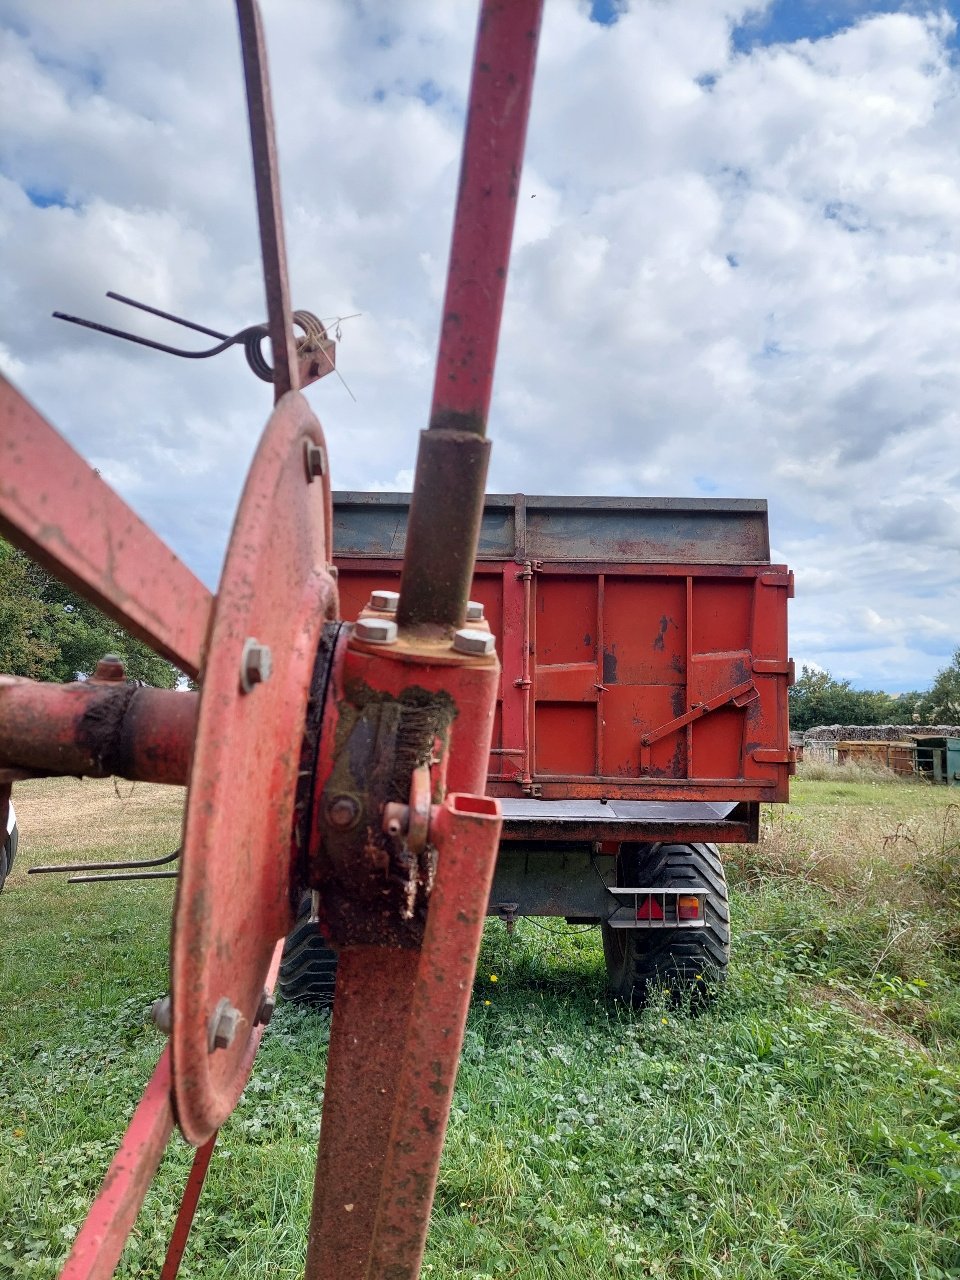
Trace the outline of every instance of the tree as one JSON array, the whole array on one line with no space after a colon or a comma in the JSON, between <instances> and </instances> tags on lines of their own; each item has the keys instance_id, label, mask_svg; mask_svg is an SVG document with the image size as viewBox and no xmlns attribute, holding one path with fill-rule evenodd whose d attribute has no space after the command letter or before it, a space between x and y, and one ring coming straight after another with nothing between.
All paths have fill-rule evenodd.
<instances>
[{"instance_id":1,"label":"tree","mask_svg":"<svg viewBox=\"0 0 960 1280\"><path fill-rule=\"evenodd\" d=\"M836 680L828 672L804 665L799 677L789 692L789 709L791 730L802 732L819 725L843 724L858 725L912 723L915 703L911 700L916 694L903 701L882 691L854 690L848 680Z\"/></svg>"},{"instance_id":2,"label":"tree","mask_svg":"<svg viewBox=\"0 0 960 1280\"><path fill-rule=\"evenodd\" d=\"M931 724L960 725L960 647L955 652L949 664L939 672L930 691L924 697L921 704L922 719Z\"/></svg>"},{"instance_id":3,"label":"tree","mask_svg":"<svg viewBox=\"0 0 960 1280\"><path fill-rule=\"evenodd\" d=\"M0 539L0 672L42 680L64 682L91 675L99 659L109 652L117 653L125 663L127 677L159 687L174 688L181 674L174 665L153 653L149 648L16 549Z\"/></svg>"}]
</instances>

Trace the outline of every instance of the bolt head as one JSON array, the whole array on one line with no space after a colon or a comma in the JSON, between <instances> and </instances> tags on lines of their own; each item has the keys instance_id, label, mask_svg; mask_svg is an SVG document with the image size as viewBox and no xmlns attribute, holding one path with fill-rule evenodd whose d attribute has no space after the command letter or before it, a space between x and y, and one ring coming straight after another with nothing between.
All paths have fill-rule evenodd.
<instances>
[{"instance_id":1,"label":"bolt head","mask_svg":"<svg viewBox=\"0 0 960 1280\"><path fill-rule=\"evenodd\" d=\"M255 1017L255 1025L267 1025L271 1020L275 1010L276 1004L276 996L264 989L257 1010Z\"/></svg>"},{"instance_id":2,"label":"bolt head","mask_svg":"<svg viewBox=\"0 0 960 1280\"><path fill-rule=\"evenodd\" d=\"M469 600L467 603L465 617L467 621L481 621L484 616L484 608L482 603L477 601Z\"/></svg>"},{"instance_id":3,"label":"bolt head","mask_svg":"<svg viewBox=\"0 0 960 1280\"><path fill-rule=\"evenodd\" d=\"M464 628L456 631L453 641L453 648L459 653L482 656L492 654L495 650L496 639L490 632L477 629Z\"/></svg>"},{"instance_id":4,"label":"bolt head","mask_svg":"<svg viewBox=\"0 0 960 1280\"><path fill-rule=\"evenodd\" d=\"M396 641L398 633L397 625L393 620L374 618L359 619L356 624L354 633L357 639L366 643L388 645Z\"/></svg>"},{"instance_id":5,"label":"bolt head","mask_svg":"<svg viewBox=\"0 0 960 1280\"><path fill-rule=\"evenodd\" d=\"M310 440L305 440L304 445L304 460L308 483L323 476L326 471L326 457L324 447Z\"/></svg>"},{"instance_id":6,"label":"bolt head","mask_svg":"<svg viewBox=\"0 0 960 1280\"><path fill-rule=\"evenodd\" d=\"M224 996L217 1004L209 1020L208 1027L208 1045L210 1052L219 1049L227 1049L232 1045L242 1018L240 1011Z\"/></svg>"},{"instance_id":7,"label":"bolt head","mask_svg":"<svg viewBox=\"0 0 960 1280\"><path fill-rule=\"evenodd\" d=\"M241 659L240 681L243 692L249 693L255 685L264 682L269 679L272 673L272 654L269 646L262 644L253 637L248 637L244 643Z\"/></svg>"},{"instance_id":8,"label":"bolt head","mask_svg":"<svg viewBox=\"0 0 960 1280\"><path fill-rule=\"evenodd\" d=\"M355 797L347 795L340 795L333 798L327 808L328 821L334 826L342 830L348 829L356 822L360 815L360 806Z\"/></svg>"},{"instance_id":9,"label":"bolt head","mask_svg":"<svg viewBox=\"0 0 960 1280\"><path fill-rule=\"evenodd\" d=\"M167 1036L171 1033L172 1025L172 1015L171 1000L168 994L154 1001L151 1007L151 1017L156 1027Z\"/></svg>"},{"instance_id":10,"label":"bolt head","mask_svg":"<svg viewBox=\"0 0 960 1280\"><path fill-rule=\"evenodd\" d=\"M389 612L395 612L399 601L399 593L391 590L376 590L372 592L369 603L369 607L375 610Z\"/></svg>"},{"instance_id":11,"label":"bolt head","mask_svg":"<svg viewBox=\"0 0 960 1280\"><path fill-rule=\"evenodd\" d=\"M98 661L92 679L99 682L115 682L119 683L125 681L125 670L123 661L119 655L111 653L105 655Z\"/></svg>"}]
</instances>

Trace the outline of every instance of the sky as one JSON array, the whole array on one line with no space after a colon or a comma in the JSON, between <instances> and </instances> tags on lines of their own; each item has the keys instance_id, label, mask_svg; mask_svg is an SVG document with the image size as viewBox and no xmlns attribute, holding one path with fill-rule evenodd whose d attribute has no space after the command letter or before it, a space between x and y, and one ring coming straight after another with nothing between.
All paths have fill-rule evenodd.
<instances>
[{"instance_id":1,"label":"sky","mask_svg":"<svg viewBox=\"0 0 960 1280\"><path fill-rule=\"evenodd\" d=\"M490 492L767 498L774 559L796 571L790 646L794 658L865 688L925 689L960 644L960 76L956 5L826 0L547 0L491 418ZM51 320L57 309L188 346L192 336L105 299L111 289L230 333L265 317L238 41L231 4L211 1L0 0L0 368L209 585L215 586L242 482L272 399L236 350L210 361L181 361ZM427 421L476 15L473 0L262 0L271 60L293 305L344 320L337 364L351 391L330 376L306 391L324 426L336 489L410 489L418 433Z\"/></svg>"}]
</instances>

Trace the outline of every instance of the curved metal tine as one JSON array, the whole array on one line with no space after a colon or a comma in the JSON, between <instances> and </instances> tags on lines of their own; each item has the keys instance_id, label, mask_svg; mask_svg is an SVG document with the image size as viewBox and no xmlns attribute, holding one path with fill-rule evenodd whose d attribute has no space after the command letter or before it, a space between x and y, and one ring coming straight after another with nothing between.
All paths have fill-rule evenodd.
<instances>
[{"instance_id":1,"label":"curved metal tine","mask_svg":"<svg viewBox=\"0 0 960 1280\"><path fill-rule=\"evenodd\" d=\"M125 870L161 866L176 860L181 854L182 849L178 848L171 853L158 858L150 859L107 862L94 862L52 865L44 865L28 868L28 874L46 874L76 872Z\"/></svg>"},{"instance_id":2,"label":"curved metal tine","mask_svg":"<svg viewBox=\"0 0 960 1280\"><path fill-rule=\"evenodd\" d=\"M274 369L274 394L275 404L287 391L299 389L299 371L290 305L275 136L266 52L260 12L256 0L236 0L245 78L269 331Z\"/></svg>"},{"instance_id":3,"label":"curved metal tine","mask_svg":"<svg viewBox=\"0 0 960 1280\"><path fill-rule=\"evenodd\" d=\"M182 349L118 329L101 323L88 320L65 313L53 312L53 317L111 336L136 343L161 352L188 359L205 359L221 353L234 345L242 344L249 335L262 333L262 326L251 326L232 336L227 336L224 341L212 348L201 350ZM199 329L201 327L171 316L164 316L188 327ZM143 306L144 311L153 309Z\"/></svg>"},{"instance_id":4,"label":"curved metal tine","mask_svg":"<svg viewBox=\"0 0 960 1280\"><path fill-rule=\"evenodd\" d=\"M82 875L69 877L67 883L71 884L88 883L98 881L112 881L153 880L173 878L177 878L179 871L171 871L167 872L113 873L94 875Z\"/></svg>"},{"instance_id":5,"label":"curved metal tine","mask_svg":"<svg viewBox=\"0 0 960 1280\"><path fill-rule=\"evenodd\" d=\"M113 291L107 291L106 297L167 320L193 330L221 340L225 340L231 336L154 307Z\"/></svg>"},{"instance_id":6,"label":"curved metal tine","mask_svg":"<svg viewBox=\"0 0 960 1280\"><path fill-rule=\"evenodd\" d=\"M213 596L208 589L4 377L0 376L0 534L21 548L57 577L190 676L199 675Z\"/></svg>"}]
</instances>

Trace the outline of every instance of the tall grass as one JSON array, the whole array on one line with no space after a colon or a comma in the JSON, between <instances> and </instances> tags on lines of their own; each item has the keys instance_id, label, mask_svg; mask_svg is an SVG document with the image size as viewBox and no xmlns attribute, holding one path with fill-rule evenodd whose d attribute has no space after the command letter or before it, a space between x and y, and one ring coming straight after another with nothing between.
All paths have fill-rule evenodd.
<instances>
[{"instance_id":1,"label":"tall grass","mask_svg":"<svg viewBox=\"0 0 960 1280\"><path fill-rule=\"evenodd\" d=\"M598 933L522 920L511 937L498 921L488 924L438 1189L424 1275L475 1280L631 1280L635 1277L851 1280L855 1277L937 1280L960 1276L960 957L956 936L958 814L946 789L845 781L799 782L791 807L764 814L762 844L728 850L736 931L729 987L713 1006L697 1014L660 1005L636 1014L608 1000ZM0 989L0 1276L53 1278L163 1042L146 1015L150 1000L164 991L170 884L69 887L24 876L25 863L65 855L163 852L176 840L178 796L168 791L42 782L22 790L23 860L0 899L5 954ZM327 1016L280 1005L240 1105L221 1135L182 1275L237 1279L301 1276L329 1023ZM121 1266L124 1278L156 1276L189 1161L189 1151L177 1141L164 1162ZM85 835L63 848L78 796L85 806Z\"/></svg>"}]
</instances>

